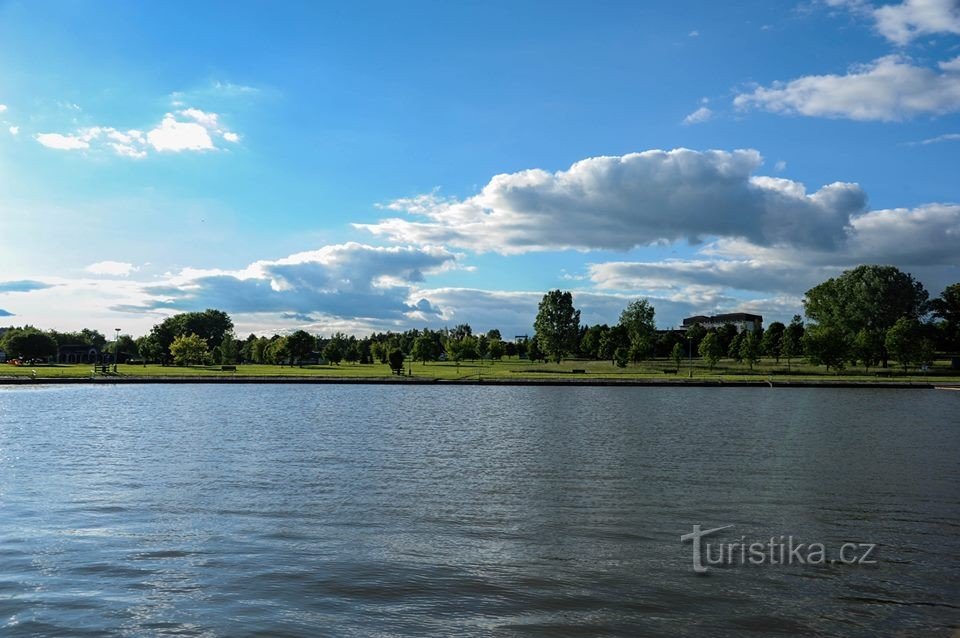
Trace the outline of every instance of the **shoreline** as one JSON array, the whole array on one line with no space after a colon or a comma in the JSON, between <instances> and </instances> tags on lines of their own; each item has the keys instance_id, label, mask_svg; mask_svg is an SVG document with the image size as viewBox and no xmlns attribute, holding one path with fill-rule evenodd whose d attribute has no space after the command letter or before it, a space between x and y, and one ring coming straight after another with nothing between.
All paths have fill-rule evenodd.
<instances>
[{"instance_id":1,"label":"shoreline","mask_svg":"<svg viewBox=\"0 0 960 638\"><path fill-rule=\"evenodd\" d=\"M747 387L792 388L862 388L889 389L945 389L960 390L960 383L928 381L781 380L767 379L730 381L701 379L538 379L533 378L501 379L449 379L406 377L339 377L335 378L311 376L198 376L73 377L0 377L0 386L63 385L183 384L232 384L353 385L515 386L568 387L698 387L728 388Z\"/></svg>"}]
</instances>

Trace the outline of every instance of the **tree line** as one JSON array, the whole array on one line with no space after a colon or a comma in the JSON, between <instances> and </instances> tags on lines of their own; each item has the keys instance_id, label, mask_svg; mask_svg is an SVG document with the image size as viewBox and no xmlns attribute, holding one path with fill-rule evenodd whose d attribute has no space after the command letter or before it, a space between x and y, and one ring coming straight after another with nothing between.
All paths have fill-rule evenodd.
<instances>
[{"instance_id":1,"label":"tree line","mask_svg":"<svg viewBox=\"0 0 960 638\"><path fill-rule=\"evenodd\" d=\"M125 360L175 365L252 363L298 365L322 359L332 365L386 363L399 373L405 359L426 363L442 359L453 362L500 359L519 355L533 361L561 361L566 358L606 360L619 367L653 358L667 358L679 368L682 359L697 356L711 368L724 357L752 367L764 356L786 361L788 369L797 357L838 372L848 365L885 366L893 359L903 367L930 365L938 352L960 351L960 283L949 286L933 301L921 283L893 266L863 265L847 271L806 291L803 302L807 325L797 314L789 324L774 321L765 330L741 331L731 324L709 330L698 324L685 331L656 329L654 307L643 297L627 304L615 325L582 325L570 291L553 290L545 294L540 302L530 339L504 340L497 328L476 335L468 323L449 328L376 333L364 338L338 332L327 338L299 330L286 335L236 337L231 317L219 309L182 313L166 318L137 340L126 334L111 343L101 332L87 329L75 332L43 331L31 326L7 328L0 339L0 347L8 356L42 360L54 356L62 345L87 345Z\"/></svg>"}]
</instances>

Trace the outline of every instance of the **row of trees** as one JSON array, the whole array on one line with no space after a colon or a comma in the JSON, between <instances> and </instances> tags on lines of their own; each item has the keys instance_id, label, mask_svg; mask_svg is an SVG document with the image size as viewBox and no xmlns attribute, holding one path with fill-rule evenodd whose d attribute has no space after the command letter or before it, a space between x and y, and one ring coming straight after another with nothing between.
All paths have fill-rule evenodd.
<instances>
[{"instance_id":1,"label":"row of trees","mask_svg":"<svg viewBox=\"0 0 960 638\"><path fill-rule=\"evenodd\" d=\"M124 334L113 347L121 359L138 357L145 362L186 364L207 363L232 364L241 362L298 365L321 358L331 363L390 363L400 356L424 363L444 358L453 361L495 359L523 354L533 361L561 361L568 356L609 361L619 366L653 357L670 358L678 365L683 356L699 355L712 367L724 356L754 366L763 355L790 362L803 355L812 363L836 370L859 363L866 367L886 366L892 358L905 368L931 363L935 352L960 350L960 283L951 285L932 301L921 283L892 266L859 266L808 290L803 301L808 326L796 315L788 326L775 321L764 330L738 332L733 324L709 331L698 325L683 332L655 330L655 308L644 298L627 304L615 325L582 326L570 291L553 290L545 294L539 305L532 338L515 343L503 340L498 329L475 335L468 323L437 330L428 329L378 333L363 338L337 333L326 339L299 330L289 335L235 337L233 322L227 313L214 309L173 315L153 327L149 333L135 340ZM7 329L0 339L0 347L10 356L32 359L54 356L60 345L87 345L103 350L108 342L102 333L92 330L73 332L43 331L29 326Z\"/></svg>"}]
</instances>

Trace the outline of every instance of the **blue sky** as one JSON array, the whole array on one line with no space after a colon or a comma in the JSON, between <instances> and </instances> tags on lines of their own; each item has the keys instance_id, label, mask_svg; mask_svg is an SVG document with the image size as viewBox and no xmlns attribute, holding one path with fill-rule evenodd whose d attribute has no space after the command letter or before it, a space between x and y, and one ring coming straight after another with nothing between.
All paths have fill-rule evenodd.
<instances>
[{"instance_id":1,"label":"blue sky","mask_svg":"<svg viewBox=\"0 0 960 638\"><path fill-rule=\"evenodd\" d=\"M955 0L826 0L798 2L421 3L3 2L0 9L0 308L9 323L141 333L166 314L211 306L232 312L240 331L359 331L468 323L528 333L540 294L557 286L573 290L587 322L613 322L627 300L650 297L665 328L689 313L750 309L773 321L800 312L804 289L857 263L892 263L916 274L934 295L959 278L960 8Z\"/></svg>"}]
</instances>

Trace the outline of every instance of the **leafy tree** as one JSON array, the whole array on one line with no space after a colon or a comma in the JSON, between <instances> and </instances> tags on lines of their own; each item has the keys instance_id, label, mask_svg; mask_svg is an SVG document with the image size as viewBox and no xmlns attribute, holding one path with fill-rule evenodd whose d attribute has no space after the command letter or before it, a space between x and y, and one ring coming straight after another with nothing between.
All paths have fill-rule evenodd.
<instances>
[{"instance_id":1,"label":"leafy tree","mask_svg":"<svg viewBox=\"0 0 960 638\"><path fill-rule=\"evenodd\" d=\"M398 375L402 375L405 358L404 352L397 348L389 351L388 359L391 370Z\"/></svg>"},{"instance_id":2,"label":"leafy tree","mask_svg":"<svg viewBox=\"0 0 960 638\"><path fill-rule=\"evenodd\" d=\"M891 356L899 362L906 372L909 365L917 361L921 342L920 327L918 321L905 318L900 318L886 333L884 343Z\"/></svg>"},{"instance_id":3,"label":"leafy tree","mask_svg":"<svg viewBox=\"0 0 960 638\"><path fill-rule=\"evenodd\" d=\"M254 342L252 346L252 360L258 364L263 364L268 362L268 350L271 344L271 341L265 337L261 337Z\"/></svg>"},{"instance_id":4,"label":"leafy tree","mask_svg":"<svg viewBox=\"0 0 960 638\"><path fill-rule=\"evenodd\" d=\"M9 358L36 359L43 359L56 355L58 346L53 337L31 326L26 326L22 328L13 328L4 333L0 345Z\"/></svg>"},{"instance_id":5,"label":"leafy tree","mask_svg":"<svg viewBox=\"0 0 960 638\"><path fill-rule=\"evenodd\" d=\"M921 366L933 367L936 356L936 351L934 342L928 338L921 338L917 351L916 362Z\"/></svg>"},{"instance_id":6,"label":"leafy tree","mask_svg":"<svg viewBox=\"0 0 960 638\"><path fill-rule=\"evenodd\" d=\"M149 362L155 362L160 361L163 355L163 350L156 338L150 335L141 336L137 341L137 351L145 366Z\"/></svg>"},{"instance_id":7,"label":"leafy tree","mask_svg":"<svg viewBox=\"0 0 960 638\"><path fill-rule=\"evenodd\" d=\"M309 357L316 347L316 339L306 331L302 330L298 330L286 337L286 352L289 356L291 360L291 365L295 360L301 368L302 363L305 358ZM342 352L336 361L342 360Z\"/></svg>"},{"instance_id":8,"label":"leafy tree","mask_svg":"<svg viewBox=\"0 0 960 638\"><path fill-rule=\"evenodd\" d=\"M233 364L237 363L238 355L238 349L236 341L231 333L229 333L224 335L224 336L219 347L220 351L220 363L225 364Z\"/></svg>"},{"instance_id":9,"label":"leafy tree","mask_svg":"<svg viewBox=\"0 0 960 638\"><path fill-rule=\"evenodd\" d=\"M928 293L920 282L893 266L861 265L821 284L807 291L804 302L806 316L816 321L820 326L835 328L841 331L846 339L852 339L862 328L884 334L900 319L918 320L926 313ZM884 368L887 364L888 352L884 346L880 357Z\"/></svg>"},{"instance_id":10,"label":"leafy tree","mask_svg":"<svg viewBox=\"0 0 960 638\"><path fill-rule=\"evenodd\" d=\"M266 363L281 365L290 357L287 337L276 337L269 342L264 354L264 359Z\"/></svg>"},{"instance_id":11,"label":"leafy tree","mask_svg":"<svg viewBox=\"0 0 960 638\"><path fill-rule=\"evenodd\" d=\"M803 339L805 331L804 325L799 315L794 315L790 324L785 328L783 336L781 340L781 355L787 359L788 371L791 369L791 359L800 356L803 352Z\"/></svg>"},{"instance_id":12,"label":"leafy tree","mask_svg":"<svg viewBox=\"0 0 960 638\"><path fill-rule=\"evenodd\" d=\"M631 358L637 361L648 356L652 348L655 331L655 309L645 297L629 303L621 313L619 320L620 325L626 329L631 344Z\"/></svg>"},{"instance_id":13,"label":"leafy tree","mask_svg":"<svg viewBox=\"0 0 960 638\"><path fill-rule=\"evenodd\" d=\"M495 328L488 331L486 335L487 339L491 341L496 340L502 340L501 331Z\"/></svg>"},{"instance_id":14,"label":"leafy tree","mask_svg":"<svg viewBox=\"0 0 960 638\"><path fill-rule=\"evenodd\" d=\"M541 349L536 335L527 342L527 356L530 361L546 361L546 355Z\"/></svg>"},{"instance_id":15,"label":"leafy tree","mask_svg":"<svg viewBox=\"0 0 960 638\"><path fill-rule=\"evenodd\" d=\"M603 332L600 338L598 353L598 357L602 359L609 359L612 363L616 364L616 350L622 347L629 358L629 339L625 329L620 324Z\"/></svg>"},{"instance_id":16,"label":"leafy tree","mask_svg":"<svg viewBox=\"0 0 960 638\"><path fill-rule=\"evenodd\" d=\"M724 351L720 338L715 332L708 332L703 338L700 343L698 350L699 355L707 362L710 370L712 371L717 362L721 359Z\"/></svg>"},{"instance_id":17,"label":"leafy tree","mask_svg":"<svg viewBox=\"0 0 960 638\"><path fill-rule=\"evenodd\" d=\"M465 336L460 342L460 350L461 358L473 361L479 358L478 346L479 340L472 336Z\"/></svg>"},{"instance_id":18,"label":"leafy tree","mask_svg":"<svg viewBox=\"0 0 960 638\"><path fill-rule=\"evenodd\" d=\"M573 306L572 294L568 291L554 290L545 294L539 305L538 312L534 326L536 333L535 339L539 348L558 364L566 354L576 351L579 329L580 311Z\"/></svg>"},{"instance_id":19,"label":"leafy tree","mask_svg":"<svg viewBox=\"0 0 960 638\"><path fill-rule=\"evenodd\" d=\"M463 323L465 324L457 324L451 332L450 336L456 340L461 340L466 337L472 336L472 329L469 324Z\"/></svg>"},{"instance_id":20,"label":"leafy tree","mask_svg":"<svg viewBox=\"0 0 960 638\"><path fill-rule=\"evenodd\" d=\"M863 328L855 335L852 344L852 356L862 363L867 373L870 367L874 366L879 362L883 346L883 338L879 333Z\"/></svg>"},{"instance_id":21,"label":"leafy tree","mask_svg":"<svg viewBox=\"0 0 960 638\"><path fill-rule=\"evenodd\" d=\"M477 338L476 343L476 350L479 358L484 359L489 351L489 339L484 335L482 335Z\"/></svg>"},{"instance_id":22,"label":"leafy tree","mask_svg":"<svg viewBox=\"0 0 960 638\"><path fill-rule=\"evenodd\" d=\"M930 302L930 308L935 317L942 319L941 330L944 336L943 341L944 350L960 351L960 283L956 283L946 287L939 297Z\"/></svg>"},{"instance_id":23,"label":"leafy tree","mask_svg":"<svg viewBox=\"0 0 960 638\"><path fill-rule=\"evenodd\" d=\"M411 353L411 356L414 361L420 361L425 364L426 362L435 360L439 355L439 349L434 338L427 334L421 334L414 342Z\"/></svg>"},{"instance_id":24,"label":"leafy tree","mask_svg":"<svg viewBox=\"0 0 960 638\"><path fill-rule=\"evenodd\" d=\"M694 350L698 351L699 345L704 337L706 336L707 332L706 328L700 324L695 324L686 330L685 337L691 342L690 346ZM722 346L725 353L729 344L727 343ZM736 329L734 326L734 334L736 334Z\"/></svg>"},{"instance_id":25,"label":"leafy tree","mask_svg":"<svg viewBox=\"0 0 960 638\"><path fill-rule=\"evenodd\" d=\"M761 342L761 347L764 354L775 359L776 363L779 363L779 359L781 355L782 341L786 326L781 322L772 322L764 333Z\"/></svg>"},{"instance_id":26,"label":"leafy tree","mask_svg":"<svg viewBox=\"0 0 960 638\"><path fill-rule=\"evenodd\" d=\"M613 354L613 363L619 368L626 368L629 358L629 349L623 346L618 346Z\"/></svg>"},{"instance_id":27,"label":"leafy tree","mask_svg":"<svg viewBox=\"0 0 960 638\"><path fill-rule=\"evenodd\" d=\"M679 372L680 367L683 356L683 351L682 347L679 343L675 343L671 352L671 357L675 364L677 372Z\"/></svg>"},{"instance_id":28,"label":"leafy tree","mask_svg":"<svg viewBox=\"0 0 960 638\"><path fill-rule=\"evenodd\" d=\"M844 332L839 328L829 326L815 325L806 330L803 339L803 344L808 360L815 365L825 365L828 371L832 368L838 373L844 369L848 356L849 343Z\"/></svg>"},{"instance_id":29,"label":"leafy tree","mask_svg":"<svg viewBox=\"0 0 960 638\"><path fill-rule=\"evenodd\" d=\"M499 339L491 339L489 346L489 355L492 360L500 360L504 356L505 348L504 343Z\"/></svg>"},{"instance_id":30,"label":"leafy tree","mask_svg":"<svg viewBox=\"0 0 960 638\"><path fill-rule=\"evenodd\" d=\"M170 347L170 352L174 360L177 365L189 365L205 362L209 354L206 341L194 333L175 337Z\"/></svg>"},{"instance_id":31,"label":"leafy tree","mask_svg":"<svg viewBox=\"0 0 960 638\"><path fill-rule=\"evenodd\" d=\"M361 356L360 346L355 338L351 337L350 341L344 354L344 359L350 363L355 363L360 360Z\"/></svg>"},{"instance_id":32,"label":"leafy tree","mask_svg":"<svg viewBox=\"0 0 960 638\"><path fill-rule=\"evenodd\" d=\"M346 353L345 348L344 340L335 336L325 344L322 352L323 356L329 363L337 365L343 360Z\"/></svg>"},{"instance_id":33,"label":"leafy tree","mask_svg":"<svg viewBox=\"0 0 960 638\"><path fill-rule=\"evenodd\" d=\"M738 363L742 363L743 359L743 352L741 346L744 337L743 333L739 333L734 337L729 346L727 356Z\"/></svg>"},{"instance_id":34,"label":"leafy tree","mask_svg":"<svg viewBox=\"0 0 960 638\"><path fill-rule=\"evenodd\" d=\"M752 331L746 330L740 340L739 351L740 358L748 363L750 369L752 370L755 364L759 363L760 359L760 342Z\"/></svg>"}]
</instances>

